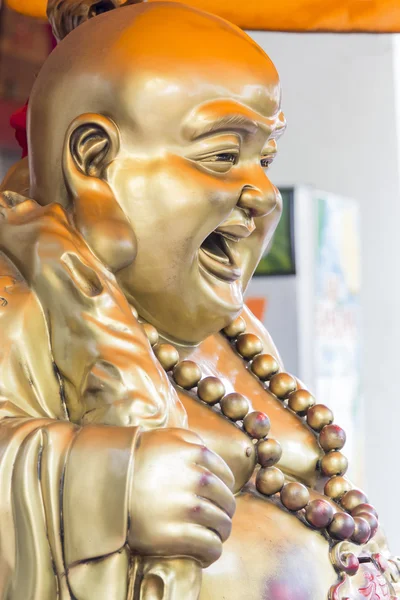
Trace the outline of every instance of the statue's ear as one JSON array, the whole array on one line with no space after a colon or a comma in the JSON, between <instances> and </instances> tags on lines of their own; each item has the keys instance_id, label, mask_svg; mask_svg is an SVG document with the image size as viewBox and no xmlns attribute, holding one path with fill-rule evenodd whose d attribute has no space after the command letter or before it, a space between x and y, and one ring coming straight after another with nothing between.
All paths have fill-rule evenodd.
<instances>
[{"instance_id":1,"label":"statue's ear","mask_svg":"<svg viewBox=\"0 0 400 600\"><path fill-rule=\"evenodd\" d=\"M72 206L70 210L77 228L94 252L111 271L115 272L129 265L134 260L136 253L136 240L131 224L118 203L106 179L107 169L119 152L119 132L116 124L105 116L94 114L84 114L75 119L68 129L63 154L63 170L65 183Z\"/></svg>"},{"instance_id":2,"label":"statue's ear","mask_svg":"<svg viewBox=\"0 0 400 600\"><path fill-rule=\"evenodd\" d=\"M113 121L101 115L93 114L83 114L74 120L69 129L67 135L68 148L71 160L82 175L94 177L102 177L105 170L118 154L119 148L119 133L117 128Z\"/></svg>"}]
</instances>

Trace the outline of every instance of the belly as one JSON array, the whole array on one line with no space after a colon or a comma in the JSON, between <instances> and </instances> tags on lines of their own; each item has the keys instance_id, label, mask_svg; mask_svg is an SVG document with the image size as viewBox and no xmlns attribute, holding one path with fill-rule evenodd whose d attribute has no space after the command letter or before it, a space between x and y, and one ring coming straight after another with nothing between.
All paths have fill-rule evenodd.
<instances>
[{"instance_id":1,"label":"belly","mask_svg":"<svg viewBox=\"0 0 400 600\"><path fill-rule=\"evenodd\" d=\"M397 595L372 562L360 565L358 573L352 577L346 576L339 578L331 563L328 543L322 535L306 526L293 515L286 512L266 499L259 496L248 485L246 491L237 495L237 509L234 517L232 534L225 544L222 557L214 564L203 572L203 580L200 600L329 600L388 600L397 600Z\"/></svg>"},{"instance_id":2,"label":"belly","mask_svg":"<svg viewBox=\"0 0 400 600\"><path fill-rule=\"evenodd\" d=\"M237 495L237 507L231 536L224 546L224 552L219 561L204 571L202 589L200 600L327 600L329 589L338 579L330 561L328 543L320 534L308 528L293 515L289 514L265 499L248 490Z\"/></svg>"}]
</instances>

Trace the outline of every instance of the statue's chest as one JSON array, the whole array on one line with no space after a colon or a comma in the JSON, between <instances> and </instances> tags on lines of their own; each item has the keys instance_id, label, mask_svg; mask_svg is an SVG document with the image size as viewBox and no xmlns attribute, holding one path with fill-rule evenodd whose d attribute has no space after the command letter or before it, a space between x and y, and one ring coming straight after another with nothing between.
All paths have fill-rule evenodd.
<instances>
[{"instance_id":1,"label":"statue's chest","mask_svg":"<svg viewBox=\"0 0 400 600\"><path fill-rule=\"evenodd\" d=\"M213 336L199 347L191 358L200 366L204 376L212 375L221 379L225 386L227 393L235 391L247 397L253 410L261 411L267 414L271 422L270 436L278 440L282 447L283 453L279 466L288 476L314 487L317 477L316 465L321 455L321 451L314 435L301 421L297 416L285 408L277 398L268 392L246 367L245 363L232 349L226 339L221 336ZM232 469L243 485L251 475L254 465L254 455L251 451L252 444L248 437L231 422L189 393L179 389L179 395L188 413L189 427L198 433L204 440L208 446L222 456Z\"/></svg>"}]
</instances>

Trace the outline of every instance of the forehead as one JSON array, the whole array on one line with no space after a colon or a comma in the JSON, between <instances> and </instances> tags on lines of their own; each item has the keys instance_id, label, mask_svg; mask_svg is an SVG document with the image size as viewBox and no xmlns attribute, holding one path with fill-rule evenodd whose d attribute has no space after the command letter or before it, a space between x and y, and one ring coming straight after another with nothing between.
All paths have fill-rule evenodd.
<instances>
[{"instance_id":1,"label":"forehead","mask_svg":"<svg viewBox=\"0 0 400 600\"><path fill-rule=\"evenodd\" d=\"M135 122L152 128L159 126L159 131L183 124L195 109L215 100L230 99L251 109L266 118L274 118L280 111L280 86L278 74L272 62L259 46L240 30L213 18L186 11L177 18L172 20L171 26L166 27L163 10L149 12L152 17L152 27L135 27L135 31L126 31L112 51L112 71L119 87L120 76L124 79L123 91L125 107ZM225 108L222 103L214 111L216 119L220 117Z\"/></svg>"},{"instance_id":2,"label":"forehead","mask_svg":"<svg viewBox=\"0 0 400 600\"><path fill-rule=\"evenodd\" d=\"M200 64L193 64L191 69L187 69L181 64L175 69L154 70L146 68L138 70L136 65L133 75L125 89L124 102L132 122L144 129L158 131L158 136L163 131L170 131L176 134L183 133L185 138L195 137L195 130L210 127L216 122L231 119L231 125L243 126L245 120L262 125L266 132L282 125L282 114L280 109L281 93L279 78L271 62L266 59L264 68L255 73L254 68L247 68L246 65L224 64L216 60L211 68L206 69Z\"/></svg>"}]
</instances>

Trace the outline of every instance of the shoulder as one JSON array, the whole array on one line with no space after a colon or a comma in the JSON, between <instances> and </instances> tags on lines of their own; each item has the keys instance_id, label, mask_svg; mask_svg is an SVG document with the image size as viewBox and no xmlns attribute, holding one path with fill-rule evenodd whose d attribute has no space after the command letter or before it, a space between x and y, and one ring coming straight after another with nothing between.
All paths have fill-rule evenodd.
<instances>
[{"instance_id":1,"label":"shoulder","mask_svg":"<svg viewBox=\"0 0 400 600\"><path fill-rule=\"evenodd\" d=\"M22 194L27 194L30 186L29 166L27 156L13 164L6 174L3 181L0 184L0 193L9 190Z\"/></svg>"}]
</instances>

